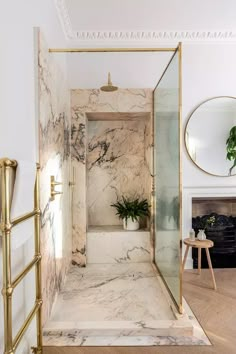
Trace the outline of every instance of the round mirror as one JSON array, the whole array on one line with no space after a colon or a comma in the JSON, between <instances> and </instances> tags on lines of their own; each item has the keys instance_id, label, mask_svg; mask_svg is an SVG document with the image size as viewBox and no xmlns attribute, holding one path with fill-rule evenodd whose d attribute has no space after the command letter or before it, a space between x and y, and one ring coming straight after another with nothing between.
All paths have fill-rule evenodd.
<instances>
[{"instance_id":1,"label":"round mirror","mask_svg":"<svg viewBox=\"0 0 236 354\"><path fill-rule=\"evenodd\" d=\"M230 176L236 174L236 97L220 96L205 101L196 108L191 115L187 123L185 130L185 143L189 156L196 165L205 172L217 176Z\"/></svg>"}]
</instances>

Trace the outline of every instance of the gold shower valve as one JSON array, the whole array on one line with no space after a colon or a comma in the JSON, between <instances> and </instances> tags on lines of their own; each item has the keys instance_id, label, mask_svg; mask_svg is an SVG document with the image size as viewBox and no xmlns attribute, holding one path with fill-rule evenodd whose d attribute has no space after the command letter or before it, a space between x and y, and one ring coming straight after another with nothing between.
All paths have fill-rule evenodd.
<instances>
[{"instance_id":1,"label":"gold shower valve","mask_svg":"<svg viewBox=\"0 0 236 354\"><path fill-rule=\"evenodd\" d=\"M51 194L50 192L51 201L55 200L55 196L58 195L64 194L63 193L62 191L56 191L55 188L56 186L61 185L63 184L60 182L55 181L55 176L51 176L50 178Z\"/></svg>"}]
</instances>

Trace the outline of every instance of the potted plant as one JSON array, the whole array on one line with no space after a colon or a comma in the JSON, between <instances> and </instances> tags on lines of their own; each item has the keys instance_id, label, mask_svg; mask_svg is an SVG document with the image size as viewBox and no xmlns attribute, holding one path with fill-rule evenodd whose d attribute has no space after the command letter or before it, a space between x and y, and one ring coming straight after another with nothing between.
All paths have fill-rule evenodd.
<instances>
[{"instance_id":1,"label":"potted plant","mask_svg":"<svg viewBox=\"0 0 236 354\"><path fill-rule=\"evenodd\" d=\"M201 229L199 229L197 236L198 240L205 240L206 238L205 229L206 231L207 227L212 227L214 225L215 221L215 216L213 215L214 216L209 216L204 222L203 228Z\"/></svg>"},{"instance_id":2,"label":"potted plant","mask_svg":"<svg viewBox=\"0 0 236 354\"><path fill-rule=\"evenodd\" d=\"M179 226L179 198L177 197L173 197L173 198L170 202L166 199L160 199L158 202L157 209L158 207L159 213L158 224L165 230L174 230L178 228Z\"/></svg>"},{"instance_id":3,"label":"potted plant","mask_svg":"<svg viewBox=\"0 0 236 354\"><path fill-rule=\"evenodd\" d=\"M233 126L230 131L228 139L226 141L226 147L227 153L226 158L231 161L233 161L233 164L229 170L229 175L233 174L232 173L233 168L236 166L236 126Z\"/></svg>"},{"instance_id":4,"label":"potted plant","mask_svg":"<svg viewBox=\"0 0 236 354\"><path fill-rule=\"evenodd\" d=\"M140 219L141 217L145 217L150 215L149 209L149 205L147 199L139 199L141 198L132 199L123 196L121 197L123 198L110 206L115 208L117 212L116 213L119 217L119 218L123 220L123 226L125 230L134 231L139 229L140 225Z\"/></svg>"}]
</instances>

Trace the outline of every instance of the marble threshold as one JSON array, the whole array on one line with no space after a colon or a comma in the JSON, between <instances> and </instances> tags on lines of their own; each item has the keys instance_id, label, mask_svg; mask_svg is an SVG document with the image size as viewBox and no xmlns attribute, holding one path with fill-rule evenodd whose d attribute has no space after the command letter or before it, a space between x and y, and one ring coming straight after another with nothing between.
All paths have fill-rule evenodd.
<instances>
[{"instance_id":1,"label":"marble threshold","mask_svg":"<svg viewBox=\"0 0 236 354\"><path fill-rule=\"evenodd\" d=\"M43 346L123 346L188 345L210 345L209 341L195 317L186 303L184 305L185 311L184 315L178 315L175 311L167 291L159 275L151 263L131 263L127 264L90 264L85 268L71 267L65 284L58 298L49 321L45 324L43 332Z\"/></svg>"},{"instance_id":2,"label":"marble threshold","mask_svg":"<svg viewBox=\"0 0 236 354\"><path fill-rule=\"evenodd\" d=\"M140 233L141 232L150 232L149 229L145 228L141 228L135 231L128 231L123 228L123 225L89 225L88 228L87 232L92 232L96 233L105 232L105 233L110 232L125 232L123 233L132 232L130 233L135 232L136 234L136 232Z\"/></svg>"}]
</instances>

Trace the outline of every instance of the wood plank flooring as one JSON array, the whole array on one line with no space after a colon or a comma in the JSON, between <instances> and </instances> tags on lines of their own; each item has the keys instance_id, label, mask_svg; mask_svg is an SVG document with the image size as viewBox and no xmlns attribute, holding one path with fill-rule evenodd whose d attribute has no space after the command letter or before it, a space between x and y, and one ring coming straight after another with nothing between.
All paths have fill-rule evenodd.
<instances>
[{"instance_id":1,"label":"wood plank flooring","mask_svg":"<svg viewBox=\"0 0 236 354\"><path fill-rule=\"evenodd\" d=\"M236 354L236 268L234 269L223 269L215 270L215 274L217 287L217 291L212 290L212 281L210 273L208 269L203 269L201 276L197 275L194 271L184 271L184 296L201 324L206 332L213 345L208 347L204 346L183 346L179 347L175 346L145 347L45 347L42 354Z\"/></svg>"}]
</instances>

